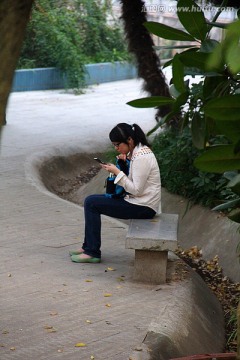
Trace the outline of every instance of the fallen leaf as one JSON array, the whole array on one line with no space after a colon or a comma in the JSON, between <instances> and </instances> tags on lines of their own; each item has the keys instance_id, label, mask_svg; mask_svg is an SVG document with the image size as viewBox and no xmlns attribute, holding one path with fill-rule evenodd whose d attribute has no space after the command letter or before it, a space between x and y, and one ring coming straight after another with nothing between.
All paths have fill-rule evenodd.
<instances>
[{"instance_id":1,"label":"fallen leaf","mask_svg":"<svg viewBox=\"0 0 240 360\"><path fill-rule=\"evenodd\" d=\"M50 329L48 329L47 332L50 333L54 333L58 331L54 328Z\"/></svg>"},{"instance_id":2,"label":"fallen leaf","mask_svg":"<svg viewBox=\"0 0 240 360\"><path fill-rule=\"evenodd\" d=\"M45 325L44 327L45 331L46 329L48 333L53 333L57 331L53 326Z\"/></svg>"},{"instance_id":3,"label":"fallen leaf","mask_svg":"<svg viewBox=\"0 0 240 360\"><path fill-rule=\"evenodd\" d=\"M75 344L75 347L84 347L87 345L84 343L79 343Z\"/></svg>"},{"instance_id":4,"label":"fallen leaf","mask_svg":"<svg viewBox=\"0 0 240 360\"><path fill-rule=\"evenodd\" d=\"M107 307L111 307L111 304L108 303L104 305Z\"/></svg>"},{"instance_id":5,"label":"fallen leaf","mask_svg":"<svg viewBox=\"0 0 240 360\"><path fill-rule=\"evenodd\" d=\"M107 271L116 271L116 269L109 267L108 266Z\"/></svg>"},{"instance_id":6,"label":"fallen leaf","mask_svg":"<svg viewBox=\"0 0 240 360\"><path fill-rule=\"evenodd\" d=\"M94 360L95 358L92 354L90 358L92 360Z\"/></svg>"},{"instance_id":7,"label":"fallen leaf","mask_svg":"<svg viewBox=\"0 0 240 360\"><path fill-rule=\"evenodd\" d=\"M90 320L86 320L86 324L87 323L91 324L91 321Z\"/></svg>"},{"instance_id":8,"label":"fallen leaf","mask_svg":"<svg viewBox=\"0 0 240 360\"><path fill-rule=\"evenodd\" d=\"M10 349L11 351L15 351L17 349L15 347L11 347Z\"/></svg>"},{"instance_id":9,"label":"fallen leaf","mask_svg":"<svg viewBox=\"0 0 240 360\"><path fill-rule=\"evenodd\" d=\"M113 295L110 293L106 293L105 292L104 297L111 297Z\"/></svg>"},{"instance_id":10,"label":"fallen leaf","mask_svg":"<svg viewBox=\"0 0 240 360\"><path fill-rule=\"evenodd\" d=\"M52 312L51 311L50 316L54 316L58 315L58 312Z\"/></svg>"},{"instance_id":11,"label":"fallen leaf","mask_svg":"<svg viewBox=\"0 0 240 360\"><path fill-rule=\"evenodd\" d=\"M86 279L85 282L92 282L94 281L90 279Z\"/></svg>"}]
</instances>

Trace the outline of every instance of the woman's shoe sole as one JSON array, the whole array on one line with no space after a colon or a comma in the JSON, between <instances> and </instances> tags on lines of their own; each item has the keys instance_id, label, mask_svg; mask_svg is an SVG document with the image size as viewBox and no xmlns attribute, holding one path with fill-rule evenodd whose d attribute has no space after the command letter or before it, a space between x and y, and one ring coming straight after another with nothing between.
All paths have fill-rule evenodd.
<instances>
[{"instance_id":1,"label":"woman's shoe sole","mask_svg":"<svg viewBox=\"0 0 240 360\"><path fill-rule=\"evenodd\" d=\"M91 258L81 258L77 255L72 255L71 258L72 261L78 263L100 263L101 261L101 259L99 258L89 257Z\"/></svg>"}]
</instances>

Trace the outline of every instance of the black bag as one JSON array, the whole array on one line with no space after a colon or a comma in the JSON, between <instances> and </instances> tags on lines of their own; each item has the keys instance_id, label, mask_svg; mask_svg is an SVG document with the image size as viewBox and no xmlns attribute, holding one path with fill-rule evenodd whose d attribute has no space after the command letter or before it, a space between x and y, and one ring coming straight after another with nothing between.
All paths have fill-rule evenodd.
<instances>
[{"instance_id":1,"label":"black bag","mask_svg":"<svg viewBox=\"0 0 240 360\"><path fill-rule=\"evenodd\" d=\"M113 198L118 198L123 197L127 194L126 193L123 187L114 183L116 177L114 174L110 174L106 180L105 183L106 191L105 196ZM129 172L130 162L128 159L125 161L121 159L118 159L116 165L117 167L127 175L128 175Z\"/></svg>"}]
</instances>

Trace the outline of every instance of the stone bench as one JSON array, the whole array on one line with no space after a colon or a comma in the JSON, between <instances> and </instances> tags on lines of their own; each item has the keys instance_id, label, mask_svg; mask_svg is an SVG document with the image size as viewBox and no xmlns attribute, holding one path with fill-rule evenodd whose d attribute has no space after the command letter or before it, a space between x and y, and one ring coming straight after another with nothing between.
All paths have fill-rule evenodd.
<instances>
[{"instance_id":1,"label":"stone bench","mask_svg":"<svg viewBox=\"0 0 240 360\"><path fill-rule=\"evenodd\" d=\"M178 215L174 214L166 214L162 213L151 219L131 219L126 239L125 247L128 249L135 249L135 254L134 273L133 278L137 281L159 284L166 282L166 275L168 251L175 251L177 248L177 239Z\"/></svg>"}]
</instances>

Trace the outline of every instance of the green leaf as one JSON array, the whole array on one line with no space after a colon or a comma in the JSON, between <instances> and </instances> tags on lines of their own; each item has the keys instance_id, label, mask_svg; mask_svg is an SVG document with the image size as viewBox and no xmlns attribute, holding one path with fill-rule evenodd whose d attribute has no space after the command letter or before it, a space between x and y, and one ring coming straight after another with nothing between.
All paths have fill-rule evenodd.
<instances>
[{"instance_id":1,"label":"green leaf","mask_svg":"<svg viewBox=\"0 0 240 360\"><path fill-rule=\"evenodd\" d=\"M237 43L231 42L229 45L227 50L226 51L226 61L229 69L232 74L235 75L239 72L240 72L240 60L239 62L240 56L240 48L238 42Z\"/></svg>"},{"instance_id":2,"label":"green leaf","mask_svg":"<svg viewBox=\"0 0 240 360\"><path fill-rule=\"evenodd\" d=\"M202 154L194 161L194 165L199 169L203 171L217 173L222 173L226 171L235 170L240 169L240 154L234 154L234 145L220 145L216 146L210 148Z\"/></svg>"},{"instance_id":3,"label":"green leaf","mask_svg":"<svg viewBox=\"0 0 240 360\"><path fill-rule=\"evenodd\" d=\"M171 65L172 63L172 59L171 59L168 61L163 65L163 69Z\"/></svg>"},{"instance_id":4,"label":"green leaf","mask_svg":"<svg viewBox=\"0 0 240 360\"><path fill-rule=\"evenodd\" d=\"M239 121L240 119L240 94L236 95L230 95L210 100L204 107L205 114L209 116L218 121L224 120L231 121Z\"/></svg>"},{"instance_id":5,"label":"green leaf","mask_svg":"<svg viewBox=\"0 0 240 360\"><path fill-rule=\"evenodd\" d=\"M237 194L240 195L240 174L236 175L228 184L227 187L231 188L232 191Z\"/></svg>"},{"instance_id":6,"label":"green leaf","mask_svg":"<svg viewBox=\"0 0 240 360\"><path fill-rule=\"evenodd\" d=\"M154 46L154 49L158 50L167 49L190 49L194 48L198 50L195 45L163 45L161 46Z\"/></svg>"},{"instance_id":7,"label":"green leaf","mask_svg":"<svg viewBox=\"0 0 240 360\"><path fill-rule=\"evenodd\" d=\"M240 121L232 121L226 120L222 120L220 121L216 121L215 124L217 133L220 134L224 135L235 144L240 140Z\"/></svg>"},{"instance_id":8,"label":"green leaf","mask_svg":"<svg viewBox=\"0 0 240 360\"><path fill-rule=\"evenodd\" d=\"M213 39L207 39L203 41L200 48L200 52L209 53L211 53L216 47L219 43L219 42Z\"/></svg>"},{"instance_id":9,"label":"green leaf","mask_svg":"<svg viewBox=\"0 0 240 360\"><path fill-rule=\"evenodd\" d=\"M207 61L206 68L207 70L224 69L224 60L223 51L223 47L222 43L217 45L212 53L211 52Z\"/></svg>"},{"instance_id":10,"label":"green leaf","mask_svg":"<svg viewBox=\"0 0 240 360\"><path fill-rule=\"evenodd\" d=\"M172 80L175 87L180 93L184 92L186 89L184 81L184 66L182 62L180 61L179 56L180 55L176 54L173 59L172 66L172 73L173 77Z\"/></svg>"},{"instance_id":11,"label":"green leaf","mask_svg":"<svg viewBox=\"0 0 240 360\"><path fill-rule=\"evenodd\" d=\"M203 95L205 99L212 98L210 97L217 96L222 87L226 84L227 78L223 76L214 76L210 77L205 77L204 83L203 86Z\"/></svg>"},{"instance_id":12,"label":"green leaf","mask_svg":"<svg viewBox=\"0 0 240 360\"><path fill-rule=\"evenodd\" d=\"M227 29L227 33L224 42L224 46L226 62L231 73L235 75L236 74L240 71L239 61L240 51L239 40L240 42L240 20L237 20L230 24Z\"/></svg>"},{"instance_id":13,"label":"green leaf","mask_svg":"<svg viewBox=\"0 0 240 360\"><path fill-rule=\"evenodd\" d=\"M234 34L238 36L240 35L240 19L239 19L235 21L234 21L231 23L227 25L228 32L227 37L228 35L229 34L231 37L233 33Z\"/></svg>"},{"instance_id":14,"label":"green leaf","mask_svg":"<svg viewBox=\"0 0 240 360\"><path fill-rule=\"evenodd\" d=\"M239 223L240 223L240 208L238 208L233 210L228 214L228 218L233 221Z\"/></svg>"},{"instance_id":15,"label":"green leaf","mask_svg":"<svg viewBox=\"0 0 240 360\"><path fill-rule=\"evenodd\" d=\"M158 125L156 125L150 130L149 131L147 134L147 136L149 136L153 133L160 127L163 125L173 117L176 113L177 112L171 112L167 114L156 124Z\"/></svg>"},{"instance_id":16,"label":"green leaf","mask_svg":"<svg viewBox=\"0 0 240 360\"><path fill-rule=\"evenodd\" d=\"M180 21L184 27L193 37L202 41L204 40L208 31L208 28L204 14L200 7L192 0L180 0L178 1L177 10L177 14Z\"/></svg>"},{"instance_id":17,"label":"green leaf","mask_svg":"<svg viewBox=\"0 0 240 360\"><path fill-rule=\"evenodd\" d=\"M240 70L239 62L240 50L239 44L240 34L240 22L239 20L227 25L227 31L225 39L218 45L217 45L215 49L212 53L209 59L208 64L208 68L211 69L224 66L225 62L228 66L230 71L233 75L237 74Z\"/></svg>"},{"instance_id":18,"label":"green leaf","mask_svg":"<svg viewBox=\"0 0 240 360\"><path fill-rule=\"evenodd\" d=\"M187 52L186 52L179 54L179 57L183 64L188 67L195 67L204 71L206 71L206 62L208 61L209 55L208 53L198 52L193 51L189 51Z\"/></svg>"},{"instance_id":19,"label":"green leaf","mask_svg":"<svg viewBox=\"0 0 240 360\"><path fill-rule=\"evenodd\" d=\"M236 200L232 200L217 206L212 209L214 211L220 211L230 209L235 207L239 205L240 205L240 199L234 199Z\"/></svg>"},{"instance_id":20,"label":"green leaf","mask_svg":"<svg viewBox=\"0 0 240 360\"><path fill-rule=\"evenodd\" d=\"M138 108L150 108L157 107L165 105L170 105L174 103L174 99L168 97L154 96L153 97L149 97L137 99L127 102L127 105Z\"/></svg>"},{"instance_id":21,"label":"green leaf","mask_svg":"<svg viewBox=\"0 0 240 360\"><path fill-rule=\"evenodd\" d=\"M240 153L240 135L237 141L234 145L235 145L234 150L235 155L236 153Z\"/></svg>"},{"instance_id":22,"label":"green leaf","mask_svg":"<svg viewBox=\"0 0 240 360\"><path fill-rule=\"evenodd\" d=\"M145 26L147 30L156 35L162 38L170 40L187 41L195 41L195 38L193 37L189 34L185 32L166 25L160 23L154 22L148 21L150 22L145 22L143 25Z\"/></svg>"},{"instance_id":23,"label":"green leaf","mask_svg":"<svg viewBox=\"0 0 240 360\"><path fill-rule=\"evenodd\" d=\"M192 135L192 139L194 146L198 149L204 149L206 140L206 125L205 121L198 112L195 112L192 119L191 129Z\"/></svg>"},{"instance_id":24,"label":"green leaf","mask_svg":"<svg viewBox=\"0 0 240 360\"><path fill-rule=\"evenodd\" d=\"M176 112L180 112L181 108L187 101L189 96L189 92L188 91L184 91L186 92L181 93L176 99L173 105L173 110Z\"/></svg>"},{"instance_id":25,"label":"green leaf","mask_svg":"<svg viewBox=\"0 0 240 360\"><path fill-rule=\"evenodd\" d=\"M171 84L169 87L169 92L171 96L175 99L180 95L180 93L176 88L174 85L175 84Z\"/></svg>"}]
</instances>

